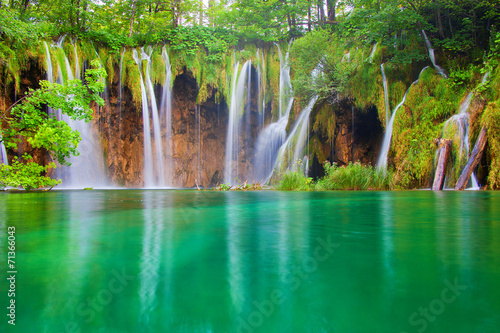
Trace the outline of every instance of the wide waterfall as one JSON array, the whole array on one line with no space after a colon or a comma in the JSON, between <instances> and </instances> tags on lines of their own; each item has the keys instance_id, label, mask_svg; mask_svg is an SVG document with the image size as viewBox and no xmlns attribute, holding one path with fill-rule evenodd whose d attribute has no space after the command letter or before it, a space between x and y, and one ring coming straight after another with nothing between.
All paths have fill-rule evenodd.
<instances>
[{"instance_id":1,"label":"wide waterfall","mask_svg":"<svg viewBox=\"0 0 500 333\"><path fill-rule=\"evenodd\" d=\"M387 166L388 160L387 162L388 155L390 148L392 136L395 117L398 110L405 102L408 94L412 86L418 83L421 75L429 67L424 67L421 71L417 80L413 82L407 90L402 100L395 108L392 113L392 115L387 127L386 128L384 136L382 148L379 157L377 164L378 168L384 171L387 170Z\"/></svg>"},{"instance_id":2,"label":"wide waterfall","mask_svg":"<svg viewBox=\"0 0 500 333\"><path fill-rule=\"evenodd\" d=\"M254 161L254 179L258 181L265 180L269 180L273 172L278 156L279 151L287 137L286 128L288 124L290 112L292 107L294 98L290 78L290 67L288 62L289 52L287 51L284 59L279 45L277 45L279 54L280 62L279 100L279 119L265 127L257 139L256 150Z\"/></svg>"},{"instance_id":3,"label":"wide waterfall","mask_svg":"<svg viewBox=\"0 0 500 333\"><path fill-rule=\"evenodd\" d=\"M98 187L103 187L108 186L102 149L98 135L92 125L82 120L73 120L69 117L61 114L60 109L53 112L49 110L49 114L55 114L58 119L63 120L74 130L80 132L81 140L78 147L79 155L69 157L70 166L59 166L56 170L56 174L63 179L62 187L69 188ZM58 60L58 70L57 83L63 84L74 79L73 72L68 59L63 48L65 36L62 36L54 47L56 52L60 52L61 57L56 57ZM53 67L50 55L50 50L45 42L47 57L47 78L49 82L54 82L54 78L52 70ZM80 69L76 69L75 72L80 72ZM61 71L64 67L65 72Z\"/></svg>"},{"instance_id":4,"label":"wide waterfall","mask_svg":"<svg viewBox=\"0 0 500 333\"><path fill-rule=\"evenodd\" d=\"M229 118L226 144L225 163L224 182L230 184L236 184L242 175L238 173L239 169L240 139L240 121L251 98L249 89L245 90L245 86L250 84L247 79L251 64L251 60L245 62L240 71L238 61L234 67L231 91L231 100L229 112Z\"/></svg>"}]
</instances>

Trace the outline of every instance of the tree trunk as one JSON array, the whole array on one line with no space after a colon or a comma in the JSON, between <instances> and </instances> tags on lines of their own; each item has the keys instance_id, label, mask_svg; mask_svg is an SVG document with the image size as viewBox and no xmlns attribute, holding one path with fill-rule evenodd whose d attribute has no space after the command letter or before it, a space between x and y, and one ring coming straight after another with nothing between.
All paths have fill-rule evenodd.
<instances>
[{"instance_id":1,"label":"tree trunk","mask_svg":"<svg viewBox=\"0 0 500 333\"><path fill-rule=\"evenodd\" d=\"M332 22L335 21L336 17L336 0L327 0L328 14L328 21Z\"/></svg>"},{"instance_id":2,"label":"tree trunk","mask_svg":"<svg viewBox=\"0 0 500 333\"><path fill-rule=\"evenodd\" d=\"M133 0L132 4L133 8L132 9L132 13L130 21L130 26L128 38L132 37L133 30L133 26L135 17L136 9L136 0Z\"/></svg>"},{"instance_id":3,"label":"tree trunk","mask_svg":"<svg viewBox=\"0 0 500 333\"><path fill-rule=\"evenodd\" d=\"M449 158L451 152L452 142L451 140L442 139L440 140L438 160L433 184L432 189L434 191L442 190L444 186L444 182Z\"/></svg>"},{"instance_id":4,"label":"tree trunk","mask_svg":"<svg viewBox=\"0 0 500 333\"><path fill-rule=\"evenodd\" d=\"M445 38L444 33L442 21L441 14L439 6L439 4L437 4L437 19L438 27L440 35L443 39Z\"/></svg>"},{"instance_id":5,"label":"tree trunk","mask_svg":"<svg viewBox=\"0 0 500 333\"><path fill-rule=\"evenodd\" d=\"M319 18L319 20L322 24L325 20L324 5L324 4L322 0L318 1Z\"/></svg>"},{"instance_id":6,"label":"tree trunk","mask_svg":"<svg viewBox=\"0 0 500 333\"><path fill-rule=\"evenodd\" d=\"M309 3L308 10L308 22L307 20L308 31L310 32L312 27L311 26L311 6Z\"/></svg>"},{"instance_id":7,"label":"tree trunk","mask_svg":"<svg viewBox=\"0 0 500 333\"><path fill-rule=\"evenodd\" d=\"M464 190L473 171L479 164L487 142L487 131L486 127L483 127L476 142L475 146L463 171L456 185L455 190Z\"/></svg>"}]
</instances>

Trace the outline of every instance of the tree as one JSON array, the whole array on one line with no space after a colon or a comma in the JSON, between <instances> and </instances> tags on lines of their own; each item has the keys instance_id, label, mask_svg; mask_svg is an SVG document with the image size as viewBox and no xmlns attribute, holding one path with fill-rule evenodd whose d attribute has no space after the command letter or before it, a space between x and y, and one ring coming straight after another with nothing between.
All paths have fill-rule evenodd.
<instances>
[{"instance_id":1,"label":"tree","mask_svg":"<svg viewBox=\"0 0 500 333\"><path fill-rule=\"evenodd\" d=\"M54 84L47 81L40 81L40 89L32 90L22 99L17 102L3 113L1 119L7 125L0 130L0 137L7 149L15 149L22 143L29 145L33 150L46 151L51 155L53 161L45 165L40 165L34 161L33 156L25 153L21 158L15 156L11 165L0 165L0 186L21 187L28 189L52 187L61 182L60 180L52 179L46 175L49 170L56 167L54 160L61 165L71 165L67 160L71 155L78 155L77 147L81 136L65 122L48 115L45 110L46 106L54 109L58 109L73 120L81 119L89 122L92 118L92 110L90 106L93 101L102 106L104 102L99 95L104 89L104 84L99 78L106 75L104 68L99 68L99 61L95 59L92 63L93 69L88 69L85 74L85 84L78 80L69 81L66 85Z\"/></svg>"}]
</instances>

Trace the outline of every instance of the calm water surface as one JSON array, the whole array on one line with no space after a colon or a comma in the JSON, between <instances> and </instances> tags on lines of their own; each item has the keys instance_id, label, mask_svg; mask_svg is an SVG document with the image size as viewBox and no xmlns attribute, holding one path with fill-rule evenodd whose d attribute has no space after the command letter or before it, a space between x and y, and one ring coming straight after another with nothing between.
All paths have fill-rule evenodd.
<instances>
[{"instance_id":1,"label":"calm water surface","mask_svg":"<svg viewBox=\"0 0 500 333\"><path fill-rule=\"evenodd\" d=\"M500 332L500 192L338 192L322 193L158 191L61 191L45 193L0 193L0 292L1 312L0 332L242 332L481 332L487 333ZM16 226L16 328L7 324L7 226Z\"/></svg>"}]
</instances>

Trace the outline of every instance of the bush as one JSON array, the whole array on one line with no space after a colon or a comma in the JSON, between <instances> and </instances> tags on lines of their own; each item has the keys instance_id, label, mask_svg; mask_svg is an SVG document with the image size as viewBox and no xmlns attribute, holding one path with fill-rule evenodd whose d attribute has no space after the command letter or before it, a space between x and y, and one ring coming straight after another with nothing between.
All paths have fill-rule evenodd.
<instances>
[{"instance_id":1,"label":"bush","mask_svg":"<svg viewBox=\"0 0 500 333\"><path fill-rule=\"evenodd\" d=\"M316 183L316 190L389 190L394 188L393 175L393 171L389 170L385 172L369 165L363 165L358 162L354 163L354 164L350 162L347 166L338 167L336 163L330 164L329 162L325 162L324 166L325 170L325 176Z\"/></svg>"},{"instance_id":2,"label":"bush","mask_svg":"<svg viewBox=\"0 0 500 333\"><path fill-rule=\"evenodd\" d=\"M301 172L289 172L284 174L282 179L277 187L278 190L291 191L291 190L304 191L312 190L314 186L313 185L312 178L304 176Z\"/></svg>"}]
</instances>

